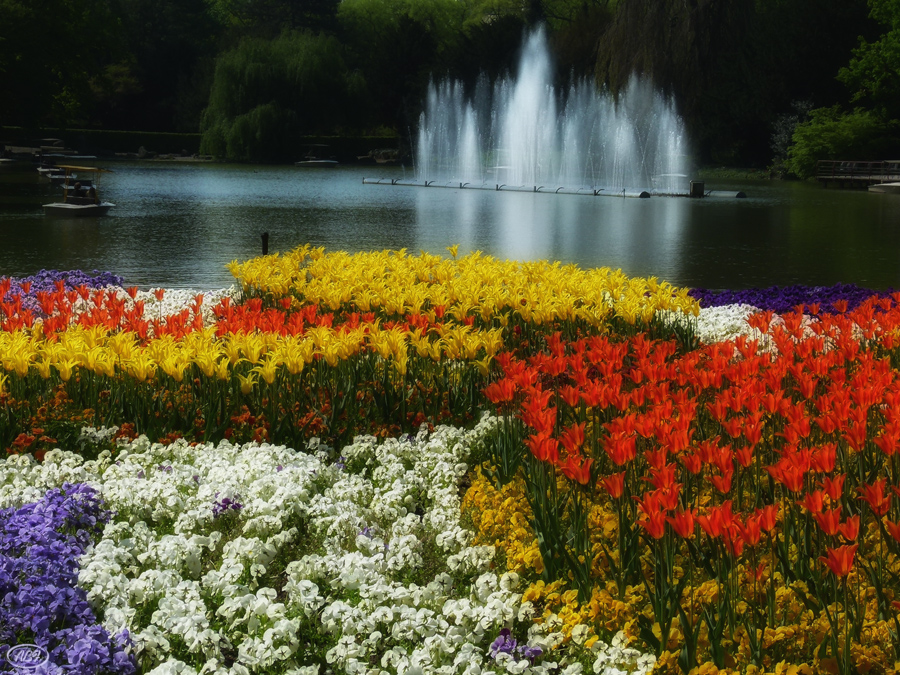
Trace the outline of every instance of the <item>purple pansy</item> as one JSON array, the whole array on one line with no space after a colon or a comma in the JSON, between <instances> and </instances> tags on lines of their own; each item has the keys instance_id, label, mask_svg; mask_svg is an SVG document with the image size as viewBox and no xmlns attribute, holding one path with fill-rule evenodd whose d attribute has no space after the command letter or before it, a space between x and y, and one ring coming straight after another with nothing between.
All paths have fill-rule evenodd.
<instances>
[{"instance_id":1,"label":"purple pansy","mask_svg":"<svg viewBox=\"0 0 900 675\"><path fill-rule=\"evenodd\" d=\"M714 307L733 304L749 304L764 310L771 310L780 314L792 311L799 305L808 311L808 306L817 304L822 312L834 312L833 303L838 300L847 300L848 309L853 309L872 296L889 296L893 291L876 291L859 287L852 284L838 284L833 286L810 286L796 285L780 287L776 286L762 289L758 288L732 291L728 290L690 289L690 295L699 301L701 307Z\"/></svg>"},{"instance_id":2,"label":"purple pansy","mask_svg":"<svg viewBox=\"0 0 900 675\"><path fill-rule=\"evenodd\" d=\"M213 515L215 519L229 511L237 512L243 508L243 504L239 500L241 495L234 495L234 497L225 497L221 499L218 498L219 493L217 492L215 496L216 500L213 506Z\"/></svg>"},{"instance_id":3,"label":"purple pansy","mask_svg":"<svg viewBox=\"0 0 900 675\"><path fill-rule=\"evenodd\" d=\"M45 650L49 656L48 672L85 675L103 672L118 675L131 675L137 670L134 658L129 655L130 640L127 634L112 636L99 624L88 603L85 592L77 586L79 558L100 534L110 517L96 491L90 486L65 484L60 488L49 490L41 500L21 507L0 510L0 673L13 673L15 668L3 658L9 648L17 645L30 644Z\"/></svg>"},{"instance_id":4,"label":"purple pansy","mask_svg":"<svg viewBox=\"0 0 900 675\"><path fill-rule=\"evenodd\" d=\"M503 653L528 659L532 662L543 653L540 647L524 645L519 645L516 639L513 637L509 628L503 628L489 648L489 653L492 658L496 659L499 654Z\"/></svg>"}]
</instances>

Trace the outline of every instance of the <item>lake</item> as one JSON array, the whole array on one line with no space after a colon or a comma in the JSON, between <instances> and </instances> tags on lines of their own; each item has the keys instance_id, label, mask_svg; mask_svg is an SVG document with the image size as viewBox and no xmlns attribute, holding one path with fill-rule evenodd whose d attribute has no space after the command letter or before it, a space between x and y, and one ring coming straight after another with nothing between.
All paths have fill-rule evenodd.
<instances>
[{"instance_id":1,"label":"lake","mask_svg":"<svg viewBox=\"0 0 900 675\"><path fill-rule=\"evenodd\" d=\"M60 192L26 164L0 169L0 276L25 276L42 269L108 270L124 277L127 285L206 289L227 287L234 281L224 265L233 260L243 261L261 253L261 233L269 232L269 253L290 250L305 243L353 252L386 248L446 254L446 247L459 243L460 253L478 250L502 259L552 259L587 267L605 266L621 268L630 275L655 276L677 285L722 289L794 284L825 285L852 283L875 289L900 288L900 196L828 189L800 182L707 180L706 189L747 192L748 198L719 197L700 199L654 197L645 199L392 186L363 184L363 178L414 178L411 168L344 166L327 169L147 161L99 163L114 170L100 181L100 196L117 205L106 218L60 219L45 217L40 205L57 199Z\"/></svg>"}]
</instances>

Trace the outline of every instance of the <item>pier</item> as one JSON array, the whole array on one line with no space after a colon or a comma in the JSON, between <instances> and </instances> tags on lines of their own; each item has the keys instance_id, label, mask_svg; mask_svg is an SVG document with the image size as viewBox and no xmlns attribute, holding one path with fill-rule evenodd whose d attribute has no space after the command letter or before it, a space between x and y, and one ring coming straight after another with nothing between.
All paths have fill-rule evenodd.
<instances>
[{"instance_id":1,"label":"pier","mask_svg":"<svg viewBox=\"0 0 900 675\"><path fill-rule=\"evenodd\" d=\"M831 183L835 184L840 188L850 188L865 189L871 185L880 183L900 181L900 160L868 161L818 160L816 170L816 179L827 188Z\"/></svg>"}]
</instances>

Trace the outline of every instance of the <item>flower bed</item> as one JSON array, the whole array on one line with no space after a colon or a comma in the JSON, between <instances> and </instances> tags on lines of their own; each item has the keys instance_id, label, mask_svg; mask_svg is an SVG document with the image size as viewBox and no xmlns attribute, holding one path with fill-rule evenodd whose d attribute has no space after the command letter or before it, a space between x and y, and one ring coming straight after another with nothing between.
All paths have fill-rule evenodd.
<instances>
[{"instance_id":1,"label":"flower bed","mask_svg":"<svg viewBox=\"0 0 900 675\"><path fill-rule=\"evenodd\" d=\"M900 508L897 478L900 313L894 296L838 288L771 290L729 299L755 304L716 306L712 296L610 271L502 262L476 254L458 259L390 252L350 255L307 248L231 266L241 288L209 302L207 294L154 316L137 289L67 289L57 278L30 309L21 282L0 286L0 439L11 454L0 472L0 507L37 503L49 489L77 481L96 488L116 515L81 562L80 583L107 631L129 630L140 669L158 672L582 672L893 672L898 646Z\"/></svg>"}]
</instances>

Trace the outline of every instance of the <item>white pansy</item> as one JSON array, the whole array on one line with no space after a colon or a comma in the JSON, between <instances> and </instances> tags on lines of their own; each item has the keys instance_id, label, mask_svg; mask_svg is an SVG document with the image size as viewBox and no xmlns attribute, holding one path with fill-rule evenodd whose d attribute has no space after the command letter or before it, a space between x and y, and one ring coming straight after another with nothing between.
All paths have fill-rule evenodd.
<instances>
[{"instance_id":1,"label":"white pansy","mask_svg":"<svg viewBox=\"0 0 900 675\"><path fill-rule=\"evenodd\" d=\"M300 451L268 444L155 444L144 438L117 441L116 458L86 463L78 454L54 449L40 465L27 456L0 459L0 507L38 499L47 488L78 481L97 487L114 515L99 541L81 560L80 581L100 619L111 630L129 629L143 673L237 675L271 672L319 675L318 663L328 663L330 674L401 675L480 675L484 673L549 674L580 661L633 670L653 662L622 644L610 646L608 652L569 652L554 624L534 624L522 638L546 651L534 663L517 655L498 664L488 650L502 628L531 621L532 606L522 603L519 575L493 573L494 547L470 545L474 535L461 523L460 480L468 473L470 452L483 445L497 419L485 416L472 431L447 427L382 441L363 435L338 452L316 441ZM84 431L85 443L108 443L109 431ZM213 507L226 497L243 505L218 516Z\"/></svg>"}]
</instances>

